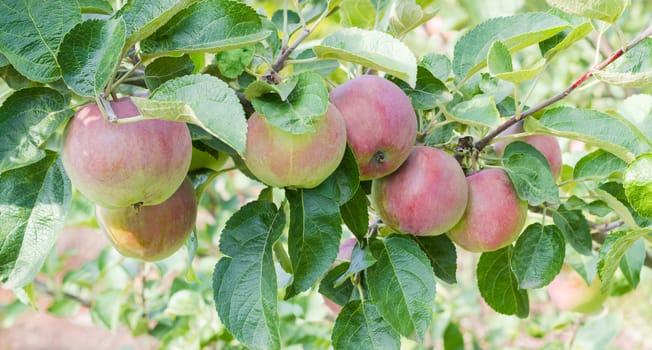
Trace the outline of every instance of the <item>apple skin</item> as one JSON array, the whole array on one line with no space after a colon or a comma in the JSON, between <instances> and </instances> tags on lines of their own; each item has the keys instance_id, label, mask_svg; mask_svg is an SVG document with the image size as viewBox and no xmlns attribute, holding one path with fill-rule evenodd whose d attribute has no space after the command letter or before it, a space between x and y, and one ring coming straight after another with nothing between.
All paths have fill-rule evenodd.
<instances>
[{"instance_id":1,"label":"apple skin","mask_svg":"<svg viewBox=\"0 0 652 350\"><path fill-rule=\"evenodd\" d=\"M186 241L194 228L197 214L196 195L192 184L187 178L172 196L161 204L150 206L131 206L123 208L105 208L99 205L96 206L96 215L100 226L118 251L124 256L147 261L157 261L168 257L177 251Z\"/></svg>"},{"instance_id":2,"label":"apple skin","mask_svg":"<svg viewBox=\"0 0 652 350\"><path fill-rule=\"evenodd\" d=\"M468 198L468 186L463 170L453 156L439 149L423 146L416 146L401 167L390 175L374 180L372 184L371 199L375 209L384 223L401 232L417 235L439 235L446 232L456 225L464 213Z\"/></svg>"},{"instance_id":3,"label":"apple skin","mask_svg":"<svg viewBox=\"0 0 652 350\"><path fill-rule=\"evenodd\" d=\"M497 250L506 246L515 241L524 226L527 214L527 202L518 198L512 183L504 169L485 169L467 177L469 197L465 213L461 219L448 233L451 240L464 249L471 252L485 252Z\"/></svg>"},{"instance_id":4,"label":"apple skin","mask_svg":"<svg viewBox=\"0 0 652 350\"><path fill-rule=\"evenodd\" d=\"M608 293L601 293L602 283L597 274L590 285L587 285L583 278L574 270L569 265L564 265L561 271L546 288L551 301L556 307L562 310L577 312L587 314L595 313L601 309L604 302L608 298Z\"/></svg>"},{"instance_id":5,"label":"apple skin","mask_svg":"<svg viewBox=\"0 0 652 350\"><path fill-rule=\"evenodd\" d=\"M500 140L493 144L494 149L498 155L502 156L504 150L509 143L516 141L522 141L531 145L544 155L548 161L554 178L557 179L561 173L563 165L561 148L559 142L556 137L549 135L539 134L537 135L530 135L508 140ZM503 132L498 136L504 136L521 133L524 131L523 126L523 121L520 121Z\"/></svg>"},{"instance_id":6,"label":"apple skin","mask_svg":"<svg viewBox=\"0 0 652 350\"><path fill-rule=\"evenodd\" d=\"M335 106L329 104L326 114L315 124L315 133L293 134L285 131L267 122L263 116L257 113L253 113L248 120L247 147L244 160L247 167L261 182L273 187L312 188L316 187L335 171L342 159L346 148L346 129L343 118Z\"/></svg>"},{"instance_id":7,"label":"apple skin","mask_svg":"<svg viewBox=\"0 0 652 350\"><path fill-rule=\"evenodd\" d=\"M388 175L397 169L408 157L414 145L417 131L417 118L408 96L398 86L383 78L370 75L363 75L347 81L330 92L330 99L341 112L346 124L348 143L359 165L360 175L360 180L372 180Z\"/></svg>"},{"instance_id":8,"label":"apple skin","mask_svg":"<svg viewBox=\"0 0 652 350\"><path fill-rule=\"evenodd\" d=\"M65 169L74 186L92 201L105 207L119 208L136 204L153 205L159 204L171 196L183 182L191 161L191 136L186 123L158 120L147 120L121 124L112 123L102 116L97 104L93 103L81 107L67 126L64 138L62 158ZM130 98L122 98L110 103L118 118L132 117L140 114Z\"/></svg>"}]
</instances>

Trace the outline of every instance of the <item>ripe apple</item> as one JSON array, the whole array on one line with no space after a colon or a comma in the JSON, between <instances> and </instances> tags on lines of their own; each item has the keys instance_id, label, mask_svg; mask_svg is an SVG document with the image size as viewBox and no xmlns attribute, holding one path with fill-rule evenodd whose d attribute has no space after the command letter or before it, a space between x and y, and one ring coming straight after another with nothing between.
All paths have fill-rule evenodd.
<instances>
[{"instance_id":1,"label":"ripe apple","mask_svg":"<svg viewBox=\"0 0 652 350\"><path fill-rule=\"evenodd\" d=\"M512 139L498 141L493 145L495 150L498 155L502 155L506 146L510 143L516 141L522 141L531 145L544 155L548 161L554 178L558 178L561 172L563 164L562 159L561 148L556 137L549 135L539 134L537 135L530 135ZM521 133L524 131L523 126L523 121L520 121L503 132L499 136L504 136Z\"/></svg>"},{"instance_id":2,"label":"ripe apple","mask_svg":"<svg viewBox=\"0 0 652 350\"><path fill-rule=\"evenodd\" d=\"M130 206L135 204L152 205L160 204L172 195L182 183L188 170L191 159L191 136L186 124L179 122L156 120L147 120L115 125L102 116L97 104L93 103L80 107L66 129L62 153L64 167L74 186L92 201L105 207L117 208ZM118 118L137 116L139 112L130 98L123 98L109 103Z\"/></svg>"},{"instance_id":3,"label":"ripe apple","mask_svg":"<svg viewBox=\"0 0 652 350\"><path fill-rule=\"evenodd\" d=\"M361 180L369 180L376 179L389 174L396 170L407 159L415 142L417 127L417 118L408 96L398 86L383 78L370 75L363 75L350 80L341 85L330 92L330 99L340 111L346 123L348 143L358 163Z\"/></svg>"},{"instance_id":4,"label":"ripe apple","mask_svg":"<svg viewBox=\"0 0 652 350\"><path fill-rule=\"evenodd\" d=\"M115 247L122 255L147 261L158 261L171 255L179 249L186 241L194 228L197 212L197 206L195 192L191 182L187 178L172 196L162 203L154 206L139 205L122 208L105 208L99 205L96 206L96 214L98 222Z\"/></svg>"},{"instance_id":5,"label":"ripe apple","mask_svg":"<svg viewBox=\"0 0 652 350\"><path fill-rule=\"evenodd\" d=\"M565 264L561 271L547 287L551 302L558 308L562 310L571 311L588 314L596 312L600 310L604 302L608 298L608 293L601 292L602 283L597 274L588 286L586 282L575 270Z\"/></svg>"},{"instance_id":6,"label":"ripe apple","mask_svg":"<svg viewBox=\"0 0 652 350\"><path fill-rule=\"evenodd\" d=\"M312 133L292 134L277 127L268 122L265 117L257 113L253 113L248 120L247 147L245 154L245 163L249 170L261 181L269 186L280 187L313 188L320 184L335 170L342 160L346 146L346 129L343 118L335 106L329 104L326 114L314 125L316 130Z\"/></svg>"},{"instance_id":7,"label":"ripe apple","mask_svg":"<svg viewBox=\"0 0 652 350\"><path fill-rule=\"evenodd\" d=\"M449 237L458 245L471 252L482 252L498 250L512 243L519 235L525 223L527 212L527 202L518 198L512 183L504 170L500 169L485 169L467 177L469 199L463 217L448 233Z\"/></svg>"},{"instance_id":8,"label":"ripe apple","mask_svg":"<svg viewBox=\"0 0 652 350\"><path fill-rule=\"evenodd\" d=\"M463 170L454 157L447 153L435 148L417 145L399 169L387 176L374 180L372 185L371 200L378 214L385 224L399 231L416 235L438 235L446 232L456 225L464 213L467 204L468 194L468 187Z\"/></svg>"}]
</instances>

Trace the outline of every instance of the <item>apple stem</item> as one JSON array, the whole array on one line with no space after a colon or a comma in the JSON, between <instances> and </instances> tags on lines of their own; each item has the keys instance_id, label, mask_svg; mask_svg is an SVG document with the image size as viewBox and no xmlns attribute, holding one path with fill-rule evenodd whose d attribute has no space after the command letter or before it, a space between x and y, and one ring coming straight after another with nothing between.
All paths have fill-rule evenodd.
<instances>
[{"instance_id":1,"label":"apple stem","mask_svg":"<svg viewBox=\"0 0 652 350\"><path fill-rule=\"evenodd\" d=\"M273 244L273 249L276 256L280 264L284 271L290 274L294 273L291 261L281 241L279 240Z\"/></svg>"},{"instance_id":2,"label":"apple stem","mask_svg":"<svg viewBox=\"0 0 652 350\"><path fill-rule=\"evenodd\" d=\"M474 148L479 152L483 150L491 141L495 137L519 121L565 98L569 95L593 75L593 72L602 70L623 55L627 51L631 49L648 37L652 36L652 26L641 32L629 43L622 48L616 51L600 63L592 67L571 84L562 92L527 110L520 114L516 114L474 144Z\"/></svg>"},{"instance_id":3,"label":"apple stem","mask_svg":"<svg viewBox=\"0 0 652 350\"><path fill-rule=\"evenodd\" d=\"M116 115L111 106L110 102L106 99L106 95L102 93L100 93L96 101L101 113L109 122L113 123L117 123L118 119Z\"/></svg>"}]
</instances>

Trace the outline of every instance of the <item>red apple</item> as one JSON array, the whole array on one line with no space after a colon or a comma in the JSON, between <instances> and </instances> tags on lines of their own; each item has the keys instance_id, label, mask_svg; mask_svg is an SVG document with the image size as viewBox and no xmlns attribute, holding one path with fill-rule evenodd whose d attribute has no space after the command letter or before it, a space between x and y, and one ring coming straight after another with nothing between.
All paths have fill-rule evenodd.
<instances>
[{"instance_id":1,"label":"red apple","mask_svg":"<svg viewBox=\"0 0 652 350\"><path fill-rule=\"evenodd\" d=\"M398 170L387 176L373 181L371 196L372 202L378 214L385 224L399 231L416 235L438 235L446 232L456 225L464 213L467 204L468 194L468 187L463 170L453 156L445 152L435 148L423 146L415 146L407 159Z\"/></svg>"},{"instance_id":2,"label":"red apple","mask_svg":"<svg viewBox=\"0 0 652 350\"><path fill-rule=\"evenodd\" d=\"M522 141L531 145L544 155L548 161L554 178L558 178L561 172L563 164L562 159L561 148L558 141L554 136L541 134L531 135L516 138L498 141L493 144L495 150L498 155L502 155L506 146L510 143L516 141ZM523 126L523 122L521 121L512 126L499 135L504 136L521 133L524 131Z\"/></svg>"},{"instance_id":3,"label":"red apple","mask_svg":"<svg viewBox=\"0 0 652 350\"><path fill-rule=\"evenodd\" d=\"M608 298L608 293L601 292L602 283L597 274L590 285L574 270L569 265L564 265L561 271L547 287L551 302L558 308L562 310L571 311L582 313L593 313L600 310L604 302Z\"/></svg>"},{"instance_id":4,"label":"red apple","mask_svg":"<svg viewBox=\"0 0 652 350\"><path fill-rule=\"evenodd\" d=\"M179 249L186 241L194 228L197 212L196 196L191 182L187 178L174 194L167 200L160 204L152 206L130 206L123 208L105 208L98 205L95 210L100 225L115 247L122 255L147 261L158 261L171 255Z\"/></svg>"},{"instance_id":5,"label":"red apple","mask_svg":"<svg viewBox=\"0 0 652 350\"><path fill-rule=\"evenodd\" d=\"M184 180L191 160L191 139L188 127L185 123L159 120L147 120L121 124L110 123L101 113L96 103L81 106L67 126L62 153L64 167L74 186L92 201L105 207L127 207L135 204L154 205L161 203L171 196ZM129 97L110 102L111 106L118 118L137 116L139 112Z\"/></svg>"},{"instance_id":6,"label":"red apple","mask_svg":"<svg viewBox=\"0 0 652 350\"><path fill-rule=\"evenodd\" d=\"M327 112L315 125L316 132L311 133L293 134L271 125L261 114L253 113L248 120L247 147L245 155L245 163L250 171L261 181L269 186L280 187L313 188L320 184L337 168L343 157L346 146L346 128L340 112L330 103Z\"/></svg>"},{"instance_id":7,"label":"red apple","mask_svg":"<svg viewBox=\"0 0 652 350\"><path fill-rule=\"evenodd\" d=\"M346 82L330 92L330 98L345 118L348 143L359 165L361 180L367 180L376 179L389 174L396 170L407 159L415 142L417 127L417 118L408 96L394 84L383 78L370 75L362 75Z\"/></svg>"},{"instance_id":8,"label":"red apple","mask_svg":"<svg viewBox=\"0 0 652 350\"><path fill-rule=\"evenodd\" d=\"M498 250L514 242L524 226L527 214L527 202L518 198L512 183L504 170L500 169L485 169L467 177L469 197L465 213L461 219L448 233L451 240L461 247L472 252L482 252Z\"/></svg>"}]
</instances>

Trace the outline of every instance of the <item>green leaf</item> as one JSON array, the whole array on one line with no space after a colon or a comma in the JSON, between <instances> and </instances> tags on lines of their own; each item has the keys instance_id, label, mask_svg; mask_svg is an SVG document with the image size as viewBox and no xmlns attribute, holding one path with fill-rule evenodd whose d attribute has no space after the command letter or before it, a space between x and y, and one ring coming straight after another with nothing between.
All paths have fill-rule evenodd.
<instances>
[{"instance_id":1,"label":"green leaf","mask_svg":"<svg viewBox=\"0 0 652 350\"><path fill-rule=\"evenodd\" d=\"M19 72L31 80L44 83L55 81L61 77L61 72L57 62L57 55L62 41L65 34L81 21L80 5L75 1L63 0L44 1L40 0L1 0L0 5L0 51Z\"/></svg>"},{"instance_id":2,"label":"green leaf","mask_svg":"<svg viewBox=\"0 0 652 350\"><path fill-rule=\"evenodd\" d=\"M465 350L464 344L464 340L463 335L460 331L458 326L454 322L449 322L444 332L443 336L444 346L444 350Z\"/></svg>"},{"instance_id":3,"label":"green leaf","mask_svg":"<svg viewBox=\"0 0 652 350\"><path fill-rule=\"evenodd\" d=\"M347 202L340 207L340 213L344 222L351 232L355 235L358 240L362 240L367 233L369 226L368 206L369 202L363 188L358 186L358 189L353 197Z\"/></svg>"},{"instance_id":4,"label":"green leaf","mask_svg":"<svg viewBox=\"0 0 652 350\"><path fill-rule=\"evenodd\" d=\"M215 59L218 69L223 76L229 79L235 79L243 73L245 69L252 61L254 57L255 50L253 46L238 48L230 50L219 52L216 54Z\"/></svg>"},{"instance_id":5,"label":"green leaf","mask_svg":"<svg viewBox=\"0 0 652 350\"><path fill-rule=\"evenodd\" d=\"M558 53L566 49L571 46L578 41L583 39L587 36L593 31L593 27L590 22L585 22L571 29L568 33L564 32L557 34L559 35L563 35L563 39L545 51L542 49L543 56L545 59L549 59ZM540 42L540 48L542 46Z\"/></svg>"},{"instance_id":6,"label":"green leaf","mask_svg":"<svg viewBox=\"0 0 652 350\"><path fill-rule=\"evenodd\" d=\"M487 58L487 64L489 71L493 76L499 73L509 72L513 72L512 58L508 48L505 44L500 41L495 41L491 46Z\"/></svg>"},{"instance_id":7,"label":"green leaf","mask_svg":"<svg viewBox=\"0 0 652 350\"><path fill-rule=\"evenodd\" d=\"M518 281L519 288L524 289L529 289L540 288L548 285L561 270L565 255L565 241L562 232L554 225L543 226L537 222L528 226L520 235L515 245L511 259L511 267Z\"/></svg>"},{"instance_id":8,"label":"green leaf","mask_svg":"<svg viewBox=\"0 0 652 350\"><path fill-rule=\"evenodd\" d=\"M511 315L515 315L521 318L526 318L529 313L529 300L527 291L519 288L518 281L511 268L511 257L513 253L513 249L511 245L504 248L491 252L483 252L477 264L477 277L480 294L490 307L501 314Z\"/></svg>"},{"instance_id":9,"label":"green leaf","mask_svg":"<svg viewBox=\"0 0 652 350\"><path fill-rule=\"evenodd\" d=\"M178 57L162 57L155 60L145 68L144 77L147 87L151 92L167 81L182 76L192 74L195 67L194 64L189 55L185 55Z\"/></svg>"},{"instance_id":10,"label":"green leaf","mask_svg":"<svg viewBox=\"0 0 652 350\"><path fill-rule=\"evenodd\" d=\"M431 110L438 106L438 103L445 103L450 101L452 97L448 89L445 84L434 76L431 71L424 67L419 65L417 69L417 81L415 87L411 88L403 81L396 79L390 79L398 86L410 97L413 107L418 110Z\"/></svg>"},{"instance_id":11,"label":"green leaf","mask_svg":"<svg viewBox=\"0 0 652 350\"><path fill-rule=\"evenodd\" d=\"M29 87L31 81L22 75L17 71L10 64L0 68L0 79L4 81L8 87L14 90L18 90L23 89Z\"/></svg>"},{"instance_id":12,"label":"green leaf","mask_svg":"<svg viewBox=\"0 0 652 350\"><path fill-rule=\"evenodd\" d=\"M590 285L597 274L597 266L599 259L597 255L581 255L574 250L566 250L566 254L565 263L571 266L573 270L580 274L580 275L586 283L587 286Z\"/></svg>"},{"instance_id":13,"label":"green leaf","mask_svg":"<svg viewBox=\"0 0 652 350\"><path fill-rule=\"evenodd\" d=\"M91 308L91 317L95 324L100 324L111 330L116 329L119 324L121 309L127 299L127 297L123 291L112 289L108 289L99 294L94 297L94 302Z\"/></svg>"},{"instance_id":14,"label":"green leaf","mask_svg":"<svg viewBox=\"0 0 652 350\"><path fill-rule=\"evenodd\" d=\"M376 240L371 243L371 250L377 262L367 270L367 281L370 293L380 313L401 335L423 339L425 332L432 320L432 311L434 306L435 290L435 277L428 258L416 242L404 235L391 235L383 240Z\"/></svg>"},{"instance_id":15,"label":"green leaf","mask_svg":"<svg viewBox=\"0 0 652 350\"><path fill-rule=\"evenodd\" d=\"M549 5L559 9L567 13L575 15L599 20L611 23L614 23L620 16L628 2L627 0L586 0L582 1L568 0L545 0Z\"/></svg>"},{"instance_id":16,"label":"green leaf","mask_svg":"<svg viewBox=\"0 0 652 350\"><path fill-rule=\"evenodd\" d=\"M62 318L65 317L71 317L75 315L79 310L81 306L80 302L76 300L67 298L63 297L65 298L55 300L47 309L48 313Z\"/></svg>"},{"instance_id":17,"label":"green leaf","mask_svg":"<svg viewBox=\"0 0 652 350\"><path fill-rule=\"evenodd\" d=\"M106 0L78 0L82 13L105 14L113 14L113 8L111 4Z\"/></svg>"},{"instance_id":18,"label":"green leaf","mask_svg":"<svg viewBox=\"0 0 652 350\"><path fill-rule=\"evenodd\" d=\"M569 210L563 205L553 212L553 219L555 224L563 234L567 242L579 253L587 256L592 254L592 238L588 222L582 213L582 211L578 209L574 210Z\"/></svg>"},{"instance_id":19,"label":"green leaf","mask_svg":"<svg viewBox=\"0 0 652 350\"><path fill-rule=\"evenodd\" d=\"M635 225L642 227L652 226L652 218L640 216L630 204L627 198L623 184L620 182L612 181L601 184L598 189L603 191L596 191L597 197L601 199L604 203L603 207L607 207L616 212L625 222L630 228L635 228ZM618 208L610 203L614 201L614 200L620 203L622 207ZM619 211L624 211L623 213L619 213ZM606 193L607 196L603 195Z\"/></svg>"},{"instance_id":20,"label":"green leaf","mask_svg":"<svg viewBox=\"0 0 652 350\"><path fill-rule=\"evenodd\" d=\"M288 37L294 33L297 29L301 28L301 18L299 14L294 11L288 10L279 9L272 14L271 20L277 28L279 32L284 32L284 22L287 23L287 32L283 34L288 35ZM286 20L283 20L285 16Z\"/></svg>"},{"instance_id":21,"label":"green leaf","mask_svg":"<svg viewBox=\"0 0 652 350\"><path fill-rule=\"evenodd\" d=\"M126 47L130 47L139 41L149 36L162 26L176 14L183 9L198 1L199 0L143 0L139 1L130 1L125 5L116 13L115 18L122 17L126 25Z\"/></svg>"},{"instance_id":22,"label":"green leaf","mask_svg":"<svg viewBox=\"0 0 652 350\"><path fill-rule=\"evenodd\" d=\"M588 109L578 109L570 107L559 107L546 110L542 117L538 120L534 118L525 118L524 129L529 132L549 134L581 141L603 149L626 161L632 161L635 155L651 149L652 145L643 134L623 118Z\"/></svg>"},{"instance_id":23,"label":"green leaf","mask_svg":"<svg viewBox=\"0 0 652 350\"><path fill-rule=\"evenodd\" d=\"M636 94L628 97L618 105L618 112L638 129L644 133L648 140L652 140L652 95L644 94Z\"/></svg>"},{"instance_id":24,"label":"green leaf","mask_svg":"<svg viewBox=\"0 0 652 350\"><path fill-rule=\"evenodd\" d=\"M40 270L64 225L66 214L71 204L72 192L70 182L56 153L48 152L41 161L28 166L3 173L0 183L0 280L5 288L16 289L30 284Z\"/></svg>"},{"instance_id":25,"label":"green leaf","mask_svg":"<svg viewBox=\"0 0 652 350\"><path fill-rule=\"evenodd\" d=\"M315 131L314 124L322 118L326 112L328 107L328 92L324 80L319 74L311 72L304 72L289 79L297 82L289 82L293 87L286 99L274 93L267 93L257 97L253 98L252 103L256 111L265 117L269 123L289 133L298 134L309 133Z\"/></svg>"},{"instance_id":26,"label":"green leaf","mask_svg":"<svg viewBox=\"0 0 652 350\"><path fill-rule=\"evenodd\" d=\"M322 60L318 59L316 61L300 62L292 64L292 70L294 74L299 74L305 72L314 72L319 74L325 78L327 77L339 68L339 61L330 59L326 60ZM312 58L316 59L317 58L312 48L303 51L295 57L297 60L312 59Z\"/></svg>"},{"instance_id":27,"label":"green leaf","mask_svg":"<svg viewBox=\"0 0 652 350\"><path fill-rule=\"evenodd\" d=\"M346 28L338 31L328 36L318 45L313 48L317 56L324 59L336 59L359 64L388 73L404 81L413 88L416 84L417 64L415 56L405 44L385 33L354 28Z\"/></svg>"},{"instance_id":28,"label":"green leaf","mask_svg":"<svg viewBox=\"0 0 652 350\"><path fill-rule=\"evenodd\" d=\"M380 314L376 306L370 302L363 302L356 300L346 304L339 314L334 326L332 333L332 345L335 350L345 350L354 349L359 350L396 349L400 349L400 336L392 327Z\"/></svg>"},{"instance_id":29,"label":"green leaf","mask_svg":"<svg viewBox=\"0 0 652 350\"><path fill-rule=\"evenodd\" d=\"M315 189L307 190L286 190L286 194L290 207L290 223L288 241L288 248L293 270L293 282L286 290L285 298L288 299L308 289L327 271L337 256L342 232L338 204L330 198L325 196L320 186Z\"/></svg>"},{"instance_id":30,"label":"green leaf","mask_svg":"<svg viewBox=\"0 0 652 350\"><path fill-rule=\"evenodd\" d=\"M186 116L180 120L195 124L201 127L236 151L240 155L244 154L246 143L246 135L247 125L243 109L235 92L225 83L217 78L207 75L187 75L167 81L151 94L150 99L156 101L180 101L188 105L192 110L192 116ZM150 112L143 104L148 100L142 99L133 99L143 116L148 115L156 119L158 113L156 104L153 105Z\"/></svg>"},{"instance_id":31,"label":"green leaf","mask_svg":"<svg viewBox=\"0 0 652 350\"><path fill-rule=\"evenodd\" d=\"M426 68L435 78L445 83L452 74L452 65L447 55L431 53L424 56L420 61L419 66Z\"/></svg>"},{"instance_id":32,"label":"green leaf","mask_svg":"<svg viewBox=\"0 0 652 350\"><path fill-rule=\"evenodd\" d=\"M336 280L349 269L350 262L343 262L332 269L326 274L320 283L319 288L319 293L341 306L345 305L350 301L356 290L350 280L344 281L336 287L335 282Z\"/></svg>"},{"instance_id":33,"label":"green leaf","mask_svg":"<svg viewBox=\"0 0 652 350\"><path fill-rule=\"evenodd\" d=\"M652 83L652 38L647 38L635 47L625 53L615 62L603 70L597 70L592 73L598 79L609 84L626 87L635 88L649 87Z\"/></svg>"},{"instance_id":34,"label":"green leaf","mask_svg":"<svg viewBox=\"0 0 652 350\"><path fill-rule=\"evenodd\" d=\"M639 215L652 218L652 153L646 153L637 157L626 169L624 179L624 187L626 196L629 202Z\"/></svg>"},{"instance_id":35,"label":"green leaf","mask_svg":"<svg viewBox=\"0 0 652 350\"><path fill-rule=\"evenodd\" d=\"M0 130L4 130L0 138L0 175L6 171L35 163L45 157L45 152L42 147L59 126L72 116L73 111L66 108L68 101L55 90L45 87L35 87L17 91L8 97L0 108Z\"/></svg>"},{"instance_id":36,"label":"green leaf","mask_svg":"<svg viewBox=\"0 0 652 350\"><path fill-rule=\"evenodd\" d=\"M341 206L348 202L356 193L360 185L358 164L350 148L347 146L342 160L336 169L319 187L324 196L330 198L336 202Z\"/></svg>"},{"instance_id":37,"label":"green leaf","mask_svg":"<svg viewBox=\"0 0 652 350\"><path fill-rule=\"evenodd\" d=\"M620 261L620 268L623 274L631 286L635 288L637 287L640 281L640 274L646 258L646 247L644 238L638 238L627 251Z\"/></svg>"},{"instance_id":38,"label":"green leaf","mask_svg":"<svg viewBox=\"0 0 652 350\"><path fill-rule=\"evenodd\" d=\"M334 281L336 287L340 285L347 280L349 280L353 275L357 273L365 270L377 262L377 261L371 252L370 247L361 248L359 244L356 244L353 248L351 255L351 260L348 269L340 276Z\"/></svg>"},{"instance_id":39,"label":"green leaf","mask_svg":"<svg viewBox=\"0 0 652 350\"><path fill-rule=\"evenodd\" d=\"M79 95L90 97L98 96L104 89L120 63L122 49L125 42L125 24L121 19L109 20L92 19L83 22L74 27L65 37L61 45L61 50L58 57L64 80L69 87Z\"/></svg>"},{"instance_id":40,"label":"green leaf","mask_svg":"<svg viewBox=\"0 0 652 350\"><path fill-rule=\"evenodd\" d=\"M452 284L456 283L457 256L455 246L447 235L439 235L435 236L412 236L412 239L418 243L422 251L428 256L431 266L437 277L448 283Z\"/></svg>"},{"instance_id":41,"label":"green leaf","mask_svg":"<svg viewBox=\"0 0 652 350\"><path fill-rule=\"evenodd\" d=\"M204 307L204 303L201 294L197 291L186 289L182 289L171 295L164 312L166 315L179 316L192 316L201 313Z\"/></svg>"},{"instance_id":42,"label":"green leaf","mask_svg":"<svg viewBox=\"0 0 652 350\"><path fill-rule=\"evenodd\" d=\"M598 272L602 285L601 291L605 292L609 291L614 281L614 275L623 257L634 243L640 238L651 233L651 229L636 229L638 230L621 231L612 233L607 236L599 251Z\"/></svg>"},{"instance_id":43,"label":"green leaf","mask_svg":"<svg viewBox=\"0 0 652 350\"><path fill-rule=\"evenodd\" d=\"M601 188L597 189L592 189L592 191L598 199L606 203L609 208L611 208L628 227L635 229L639 228L639 226L630 210L634 210L633 209L621 201L615 196L609 192Z\"/></svg>"},{"instance_id":44,"label":"green leaf","mask_svg":"<svg viewBox=\"0 0 652 350\"><path fill-rule=\"evenodd\" d=\"M532 64L529 68L522 69L515 71L506 72L500 73L495 74L496 78L516 84L519 84L533 79L537 77L540 72L542 71L545 66L546 60L538 60L537 62Z\"/></svg>"},{"instance_id":45,"label":"green leaf","mask_svg":"<svg viewBox=\"0 0 652 350\"><path fill-rule=\"evenodd\" d=\"M272 245L281 236L285 222L284 211L276 208L273 203L265 201L255 201L244 206L228 220L220 238L220 251L227 256L220 259L216 266L213 278L214 299L219 317L224 325L235 338L248 347L256 349L280 349L280 338L277 293L277 281L272 252Z\"/></svg>"},{"instance_id":46,"label":"green leaf","mask_svg":"<svg viewBox=\"0 0 652 350\"><path fill-rule=\"evenodd\" d=\"M626 162L612 154L601 149L598 149L582 157L576 164L573 170L573 179L580 179L586 177L593 177L597 179L608 177L615 172L624 171L627 165Z\"/></svg>"},{"instance_id":47,"label":"green leaf","mask_svg":"<svg viewBox=\"0 0 652 350\"><path fill-rule=\"evenodd\" d=\"M262 41L272 33L263 29L260 18L254 9L243 3L230 0L206 0L187 7L179 12L153 34L141 42L141 48L145 56L151 56L170 55L180 53L203 52L217 52L247 46Z\"/></svg>"},{"instance_id":48,"label":"green leaf","mask_svg":"<svg viewBox=\"0 0 652 350\"><path fill-rule=\"evenodd\" d=\"M453 69L458 79L463 80L471 76L486 66L488 53L492 44L497 40L502 41L511 54L526 47L544 40L570 27L568 23L556 16L545 13L527 13L506 17L494 18L486 21L475 27L461 38L455 45L453 63Z\"/></svg>"},{"instance_id":49,"label":"green leaf","mask_svg":"<svg viewBox=\"0 0 652 350\"><path fill-rule=\"evenodd\" d=\"M500 115L493 96L475 96L470 100L464 101L457 104L448 111L444 110L446 117L455 121L465 124L481 127L487 127L491 128L497 125Z\"/></svg>"},{"instance_id":50,"label":"green leaf","mask_svg":"<svg viewBox=\"0 0 652 350\"><path fill-rule=\"evenodd\" d=\"M535 148L529 144L521 141L515 141L508 144L504 151L503 158L503 165L512 182L519 197L520 198L528 201L530 205L539 205L544 202L553 203L559 203L559 190L555 183L549 163L543 155Z\"/></svg>"},{"instance_id":51,"label":"green leaf","mask_svg":"<svg viewBox=\"0 0 652 350\"><path fill-rule=\"evenodd\" d=\"M390 17L390 27L389 32L396 37L400 37L405 34L422 25L439 13L439 9L429 11L425 11L413 0L410 1L404 0L399 2L396 7L396 16Z\"/></svg>"}]
</instances>

